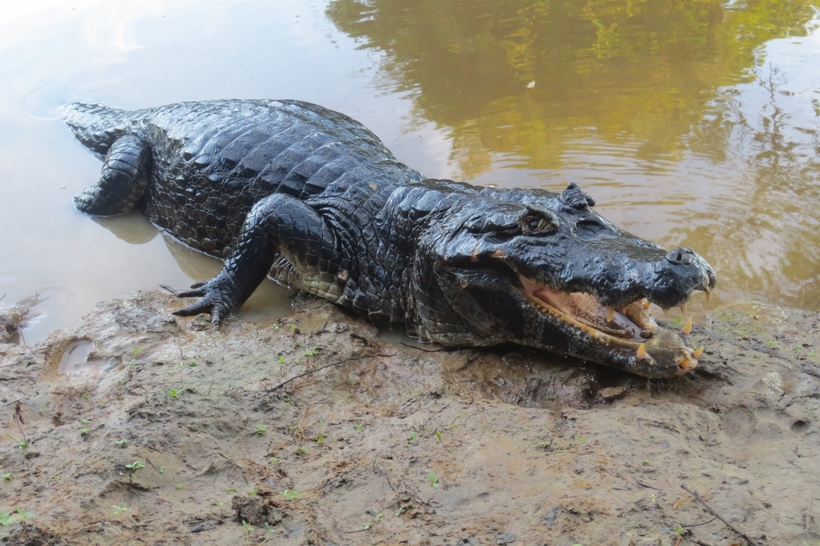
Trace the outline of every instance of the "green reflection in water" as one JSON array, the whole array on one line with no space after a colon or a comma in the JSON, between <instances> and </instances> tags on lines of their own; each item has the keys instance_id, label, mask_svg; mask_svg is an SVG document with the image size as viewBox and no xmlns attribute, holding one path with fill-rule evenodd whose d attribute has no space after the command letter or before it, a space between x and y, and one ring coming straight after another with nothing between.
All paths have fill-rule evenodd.
<instances>
[{"instance_id":1,"label":"green reflection in water","mask_svg":"<svg viewBox=\"0 0 820 546\"><path fill-rule=\"evenodd\" d=\"M644 143L636 151L639 157L676 158L687 144L681 137L702 118L703 109L718 88L751 79L755 48L771 38L802 33L813 12L810 2L749 2L735 10L720 1L599 0L579 1L467 0L454 1L426 0L334 0L326 13L341 30L363 41L363 46L388 52L387 68L397 88L414 92L419 115L453 129L452 136L462 174L468 179L492 167L491 153L510 154L516 166L539 169L557 168L580 127L592 128L598 136L614 143L633 138Z\"/></svg>"}]
</instances>

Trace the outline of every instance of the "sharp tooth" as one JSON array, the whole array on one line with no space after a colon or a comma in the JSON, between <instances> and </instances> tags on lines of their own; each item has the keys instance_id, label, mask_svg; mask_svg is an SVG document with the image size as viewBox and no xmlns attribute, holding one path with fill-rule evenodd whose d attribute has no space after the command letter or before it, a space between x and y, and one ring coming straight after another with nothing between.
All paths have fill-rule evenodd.
<instances>
[{"instance_id":1,"label":"sharp tooth","mask_svg":"<svg viewBox=\"0 0 820 546\"><path fill-rule=\"evenodd\" d=\"M690 317L686 323L682 330L682 334L687 335L689 335L691 331L692 327L692 320Z\"/></svg>"},{"instance_id":2,"label":"sharp tooth","mask_svg":"<svg viewBox=\"0 0 820 546\"><path fill-rule=\"evenodd\" d=\"M707 302L710 300L711 296L711 291L709 290L705 290L705 294Z\"/></svg>"},{"instance_id":3,"label":"sharp tooth","mask_svg":"<svg viewBox=\"0 0 820 546\"><path fill-rule=\"evenodd\" d=\"M686 304L682 304L684 305L679 306L681 313L685 314L686 312Z\"/></svg>"},{"instance_id":4,"label":"sharp tooth","mask_svg":"<svg viewBox=\"0 0 820 546\"><path fill-rule=\"evenodd\" d=\"M614 318L615 311L612 307L607 307L606 310L606 318L607 322L612 322Z\"/></svg>"},{"instance_id":5,"label":"sharp tooth","mask_svg":"<svg viewBox=\"0 0 820 546\"><path fill-rule=\"evenodd\" d=\"M636 356L638 360L642 360L646 358L647 357L647 353L646 348L644 343L640 343Z\"/></svg>"},{"instance_id":6,"label":"sharp tooth","mask_svg":"<svg viewBox=\"0 0 820 546\"><path fill-rule=\"evenodd\" d=\"M704 346L701 346L695 350L693 354L693 356L696 360L697 359L703 354L704 350Z\"/></svg>"}]
</instances>

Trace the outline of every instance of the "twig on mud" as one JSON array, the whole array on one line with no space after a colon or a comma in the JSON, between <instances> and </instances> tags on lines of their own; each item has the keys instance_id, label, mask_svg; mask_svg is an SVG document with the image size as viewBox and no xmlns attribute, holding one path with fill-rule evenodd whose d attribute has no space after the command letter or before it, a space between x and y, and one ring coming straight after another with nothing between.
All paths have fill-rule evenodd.
<instances>
[{"instance_id":1,"label":"twig on mud","mask_svg":"<svg viewBox=\"0 0 820 546\"><path fill-rule=\"evenodd\" d=\"M147 462L158 472L163 473L150 461L151 460L146 457L146 462Z\"/></svg>"},{"instance_id":2,"label":"twig on mud","mask_svg":"<svg viewBox=\"0 0 820 546\"><path fill-rule=\"evenodd\" d=\"M177 336L174 336L174 340L176 345L177 345L181 360L182 361L186 360L185 359L179 340Z\"/></svg>"},{"instance_id":3,"label":"twig on mud","mask_svg":"<svg viewBox=\"0 0 820 546\"><path fill-rule=\"evenodd\" d=\"M646 484L636 479L635 478L636 483L641 486L647 488L654 489L652 490L662 491L662 489Z\"/></svg>"},{"instance_id":4,"label":"twig on mud","mask_svg":"<svg viewBox=\"0 0 820 546\"><path fill-rule=\"evenodd\" d=\"M442 347L435 349L428 349L424 348L411 344L406 343L401 341L401 345L414 349L424 352L432 353L436 352L440 352L448 349L444 347Z\"/></svg>"},{"instance_id":5,"label":"twig on mud","mask_svg":"<svg viewBox=\"0 0 820 546\"><path fill-rule=\"evenodd\" d=\"M682 524L681 525L682 528L690 528L705 525L714 521L718 517L713 517L713 518L707 521L699 523L686 525Z\"/></svg>"},{"instance_id":6,"label":"twig on mud","mask_svg":"<svg viewBox=\"0 0 820 546\"><path fill-rule=\"evenodd\" d=\"M264 392L272 392L300 378L317 372L327 368L339 365L353 361L360 360L367 358L382 357L390 357L395 356L395 353L391 354L376 354L362 355L357 357L353 357L336 362L331 363L299 374L271 388L265 390Z\"/></svg>"},{"instance_id":7,"label":"twig on mud","mask_svg":"<svg viewBox=\"0 0 820 546\"><path fill-rule=\"evenodd\" d=\"M379 471L380 467L377 467L376 463L378 459L381 455L381 453L378 453L374 459L372 466L374 473L379 474L378 469ZM384 473L386 479L389 486L394 492L398 493L398 492L392 484L389 478L389 475L386 470Z\"/></svg>"},{"instance_id":8,"label":"twig on mud","mask_svg":"<svg viewBox=\"0 0 820 546\"><path fill-rule=\"evenodd\" d=\"M310 408L310 404L307 404L298 424L298 429L301 433L302 438L304 439L304 430L302 427L302 423Z\"/></svg>"},{"instance_id":9,"label":"twig on mud","mask_svg":"<svg viewBox=\"0 0 820 546\"><path fill-rule=\"evenodd\" d=\"M736 533L741 536L752 546L760 546L757 542L747 535L742 532L712 509L699 495L696 490L690 490L685 484L681 484L681 488L688 492L699 502L703 505L706 510L719 519Z\"/></svg>"},{"instance_id":10,"label":"twig on mud","mask_svg":"<svg viewBox=\"0 0 820 546\"><path fill-rule=\"evenodd\" d=\"M159 286L171 294L178 297L179 291L167 285L161 284Z\"/></svg>"}]
</instances>

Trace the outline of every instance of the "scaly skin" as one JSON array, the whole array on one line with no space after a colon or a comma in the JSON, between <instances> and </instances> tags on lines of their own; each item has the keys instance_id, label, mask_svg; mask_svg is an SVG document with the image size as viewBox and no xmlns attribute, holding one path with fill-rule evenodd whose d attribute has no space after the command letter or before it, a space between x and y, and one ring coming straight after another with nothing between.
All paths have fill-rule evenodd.
<instances>
[{"instance_id":1,"label":"scaly skin","mask_svg":"<svg viewBox=\"0 0 820 546\"><path fill-rule=\"evenodd\" d=\"M483 346L513 342L598 362L649 377L673 377L693 369L701 353L690 348L686 334L659 327L644 310L650 300L665 308L684 304L695 289L710 293L717 281L713 269L691 249L681 248L667 252L612 225L590 209L595 202L572 184L561 195L539 190L484 189L453 181L428 179L396 160L375 135L349 117L312 104L297 101L228 100L177 104L132 112L78 103L70 107L67 122L83 145L106 157L100 181L74 198L78 209L91 215L114 215L138 208L156 225L189 246L226 261L219 275L179 295L202 299L176 314L210 313L215 324L242 305L266 275L287 286L321 296L421 338L448 346Z\"/></svg>"}]
</instances>

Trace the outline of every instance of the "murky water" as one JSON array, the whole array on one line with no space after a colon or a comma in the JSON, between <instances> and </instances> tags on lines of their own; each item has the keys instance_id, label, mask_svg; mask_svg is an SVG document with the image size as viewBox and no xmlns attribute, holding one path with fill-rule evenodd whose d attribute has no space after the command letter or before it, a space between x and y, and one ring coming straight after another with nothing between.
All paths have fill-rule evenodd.
<instances>
[{"instance_id":1,"label":"murky water","mask_svg":"<svg viewBox=\"0 0 820 546\"><path fill-rule=\"evenodd\" d=\"M144 1L87 0L56 7L36 0L0 11L0 295L7 304L38 293L47 299L38 306L39 317L24 333L29 344L53 329L70 326L96 302L160 284L182 287L216 272L218 264L167 241L137 214L95 222L74 210L71 197L98 177L100 162L75 142L61 121L63 105L80 99L126 108L148 107L176 101L219 98L301 98L342 111L370 126L404 162L428 175L502 186L539 186L555 190L575 181L598 200L600 213L635 233L670 247L683 244L695 248L719 270L720 290L710 304L751 299L811 309L820 307L818 240L820 219L817 152L820 123L820 33L815 2L680 2L463 0L452 2L410 0ZM270 282L251 301L245 313L285 312L288 298Z\"/></svg>"}]
</instances>

